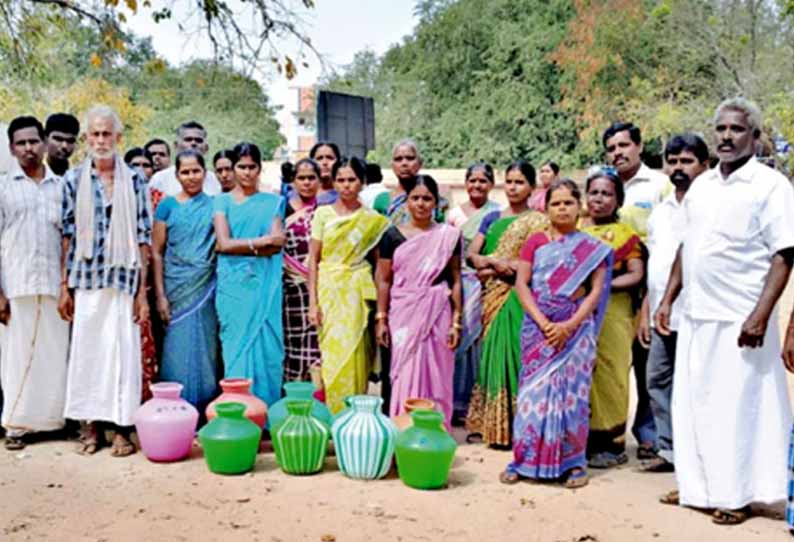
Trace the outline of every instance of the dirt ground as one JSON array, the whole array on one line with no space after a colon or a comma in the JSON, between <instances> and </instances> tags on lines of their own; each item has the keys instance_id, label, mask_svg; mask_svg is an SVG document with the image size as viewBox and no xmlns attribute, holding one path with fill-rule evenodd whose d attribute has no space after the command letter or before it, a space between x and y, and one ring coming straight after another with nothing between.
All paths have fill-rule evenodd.
<instances>
[{"instance_id":1,"label":"dirt ground","mask_svg":"<svg viewBox=\"0 0 794 542\"><path fill-rule=\"evenodd\" d=\"M238 477L219 477L208 472L197 448L188 460L175 464L152 464L139 453L130 458L115 459L105 449L91 459L74 454L74 442L42 443L12 454L0 450L0 540L8 542L42 540L77 541L193 541L238 540L269 542L313 541L317 542L446 541L599 542L628 541L767 542L792 539L782 519L784 504L755 508L758 515L739 527L714 526L708 516L698 511L658 504L657 497L675 486L672 474L643 474L635 472L637 462L606 472L591 471L591 484L575 492L550 484L522 483L512 487L499 484L496 476L509 460L509 453L463 443L462 433L457 435L460 444L447 489L427 493L407 488L391 473L386 480L364 482L347 479L338 472L334 457L328 457L323 473L307 477L291 477L279 471L269 447L259 455L254 472ZM790 312L794 295L793 281L781 306L781 323Z\"/></svg>"}]
</instances>

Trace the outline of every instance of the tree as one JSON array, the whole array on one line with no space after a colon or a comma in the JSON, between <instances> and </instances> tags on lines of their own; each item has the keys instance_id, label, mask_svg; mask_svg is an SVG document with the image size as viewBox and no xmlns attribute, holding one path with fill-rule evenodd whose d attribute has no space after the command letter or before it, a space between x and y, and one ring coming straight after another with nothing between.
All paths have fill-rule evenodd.
<instances>
[{"instance_id":1,"label":"tree","mask_svg":"<svg viewBox=\"0 0 794 542\"><path fill-rule=\"evenodd\" d=\"M92 25L101 37L102 48L124 49L124 29L129 17L140 12L148 15L154 24L171 19L179 21L181 31L186 35L204 35L212 45L216 61L230 64L250 75L256 71L265 72L272 66L288 78L294 77L301 62L305 65L308 56L321 60L304 30L303 17L308 10L314 7L314 0L140 0L0 0L0 57L19 68L34 59L37 43L47 24L60 17L68 16ZM284 53L284 44L291 41L298 43L297 55ZM43 15L46 21L35 21Z\"/></svg>"}]
</instances>

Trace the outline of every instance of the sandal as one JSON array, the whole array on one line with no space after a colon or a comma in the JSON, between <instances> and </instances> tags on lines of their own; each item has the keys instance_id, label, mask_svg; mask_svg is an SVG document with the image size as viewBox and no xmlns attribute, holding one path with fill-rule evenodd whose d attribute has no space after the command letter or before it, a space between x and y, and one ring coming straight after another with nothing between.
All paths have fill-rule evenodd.
<instances>
[{"instance_id":1,"label":"sandal","mask_svg":"<svg viewBox=\"0 0 794 542\"><path fill-rule=\"evenodd\" d=\"M6 436L4 445L6 450L11 451L18 451L23 449L26 447L26 443L22 437Z\"/></svg>"},{"instance_id":2,"label":"sandal","mask_svg":"<svg viewBox=\"0 0 794 542\"><path fill-rule=\"evenodd\" d=\"M643 460L650 460L654 459L658 456L655 450L653 445L649 444L639 444L637 451L637 459L642 461Z\"/></svg>"},{"instance_id":3,"label":"sandal","mask_svg":"<svg viewBox=\"0 0 794 542\"><path fill-rule=\"evenodd\" d=\"M504 484L509 485L514 485L520 481L520 476L515 472L506 470L499 474L499 481Z\"/></svg>"},{"instance_id":4,"label":"sandal","mask_svg":"<svg viewBox=\"0 0 794 542\"><path fill-rule=\"evenodd\" d=\"M600 452L593 455L588 461L588 466L592 468L601 469L606 469L618 466L628 462L628 457L625 453L615 454L608 452Z\"/></svg>"},{"instance_id":5,"label":"sandal","mask_svg":"<svg viewBox=\"0 0 794 542\"><path fill-rule=\"evenodd\" d=\"M111 448L111 456L116 457L126 457L132 455L136 452L136 446L127 438L120 434L115 434Z\"/></svg>"},{"instance_id":6,"label":"sandal","mask_svg":"<svg viewBox=\"0 0 794 542\"><path fill-rule=\"evenodd\" d=\"M589 477L587 473L584 469L580 468L575 468L571 470L564 483L564 487L570 489L575 489L583 487L589 484Z\"/></svg>"},{"instance_id":7,"label":"sandal","mask_svg":"<svg viewBox=\"0 0 794 542\"><path fill-rule=\"evenodd\" d=\"M713 511L712 518L713 523L720 525L737 525L746 521L751 514L751 508L749 505L736 510L722 509L717 509Z\"/></svg>"},{"instance_id":8,"label":"sandal","mask_svg":"<svg viewBox=\"0 0 794 542\"><path fill-rule=\"evenodd\" d=\"M680 504L680 498L678 490L672 490L660 498L659 501L660 503L668 505L677 506Z\"/></svg>"},{"instance_id":9,"label":"sandal","mask_svg":"<svg viewBox=\"0 0 794 542\"><path fill-rule=\"evenodd\" d=\"M655 458L643 463L640 467L637 468L637 472L648 473L669 473L675 471L674 464L660 456L656 456Z\"/></svg>"}]
</instances>

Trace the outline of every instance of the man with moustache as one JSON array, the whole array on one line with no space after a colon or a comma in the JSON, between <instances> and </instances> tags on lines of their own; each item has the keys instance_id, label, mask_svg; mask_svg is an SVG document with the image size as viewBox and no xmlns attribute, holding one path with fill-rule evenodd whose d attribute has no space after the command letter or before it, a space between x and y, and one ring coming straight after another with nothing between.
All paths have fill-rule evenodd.
<instances>
[{"instance_id":1,"label":"man with moustache","mask_svg":"<svg viewBox=\"0 0 794 542\"><path fill-rule=\"evenodd\" d=\"M152 159L152 163L154 174L170 167L171 163L170 147L167 142L161 139L156 138L149 141L144 145L143 149L151 155Z\"/></svg>"},{"instance_id":2,"label":"man with moustache","mask_svg":"<svg viewBox=\"0 0 794 542\"><path fill-rule=\"evenodd\" d=\"M647 220L654 208L672 191L672 187L666 175L652 169L641 161L643 146L640 128L631 123L616 122L606 129L602 137L607 162L616 168L624 186L625 200L620 210L620 221L632 226L639 235L644 244L647 240ZM636 339L632 347L632 363L634 370L638 398L632 432L638 443L637 457L641 460L651 460L655 458L654 446L656 434L646 382L646 370L648 350Z\"/></svg>"},{"instance_id":3,"label":"man with moustache","mask_svg":"<svg viewBox=\"0 0 794 542\"><path fill-rule=\"evenodd\" d=\"M647 386L656 429L656 456L641 467L641 472L673 472L673 439L671 423L670 406L675 360L675 353L679 306L674 305L670 318L670 335L662 335L654 329L650 316L659 307L681 239L682 201L693 181L709 168L709 151L705 142L695 134L688 133L671 137L664 150L665 168L676 191L666 197L652 212L648 221L648 237L647 294L643 302L638 333L638 339L644 347L650 349L647 367Z\"/></svg>"},{"instance_id":4,"label":"man with moustache","mask_svg":"<svg viewBox=\"0 0 794 542\"><path fill-rule=\"evenodd\" d=\"M69 161L75 150L80 127L78 119L71 114L63 113L54 113L47 118L44 129L47 146L47 163L53 173L62 177L69 169Z\"/></svg>"},{"instance_id":5,"label":"man with moustache","mask_svg":"<svg viewBox=\"0 0 794 542\"><path fill-rule=\"evenodd\" d=\"M175 154L188 149L194 149L203 156L208 152L207 131L202 125L195 121L189 121L180 125L176 131ZM165 196L176 196L183 190L176 176L176 166L171 166L166 169L159 171L153 175L149 183L152 190L159 192ZM203 190L208 196L214 196L221 193L221 186L213 172L206 171Z\"/></svg>"},{"instance_id":6,"label":"man with moustache","mask_svg":"<svg viewBox=\"0 0 794 542\"><path fill-rule=\"evenodd\" d=\"M671 309L680 291L682 295L672 399L672 422L675 439L675 467L679 491L665 495L662 502L712 510L715 524L741 524L749 515L751 502L769 503L786 499L786 453L792 418L781 353L775 306L789 278L794 256L794 188L783 175L757 161L753 154L762 128L760 112L756 105L740 97L721 102L715 113L716 151L720 161L718 167L700 176L684 197L681 229L685 236L674 263L666 291L654 318L657 332L669 337Z\"/></svg>"},{"instance_id":7,"label":"man with moustache","mask_svg":"<svg viewBox=\"0 0 794 542\"><path fill-rule=\"evenodd\" d=\"M134 413L140 404L142 380L140 322L147 320L146 274L151 232L150 204L145 182L139 173L126 166L116 149L122 134L122 123L117 113L107 106L97 105L87 111L85 125L89 154L85 161L68 172L64 180L62 212L62 235L61 290L58 310L64 320L73 322L67 381L65 416L85 423L78 452L93 455L101 445L102 432L98 423L108 424L115 430L111 454L117 458L136 452L130 438Z\"/></svg>"},{"instance_id":8,"label":"man with moustache","mask_svg":"<svg viewBox=\"0 0 794 542\"><path fill-rule=\"evenodd\" d=\"M13 119L8 128L11 154L16 158L13 169L0 181L0 322L6 326L1 340L0 381L5 392L1 425L6 430L5 449L20 450L29 442L31 434L61 429L65 425L63 414L69 339L69 326L58 315L57 304L60 282L61 241L60 224L62 181L45 163L45 129L35 117L24 116Z\"/></svg>"}]
</instances>

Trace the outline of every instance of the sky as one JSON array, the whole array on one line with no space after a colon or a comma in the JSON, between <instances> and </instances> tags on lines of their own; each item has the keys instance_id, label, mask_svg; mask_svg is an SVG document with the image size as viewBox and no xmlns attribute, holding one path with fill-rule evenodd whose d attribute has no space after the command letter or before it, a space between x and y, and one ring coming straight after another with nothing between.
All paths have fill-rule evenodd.
<instances>
[{"instance_id":1,"label":"sky","mask_svg":"<svg viewBox=\"0 0 794 542\"><path fill-rule=\"evenodd\" d=\"M350 62L356 52L366 48L382 53L411 32L416 23L413 13L414 0L315 0L316 7L307 13L305 30L327 63L333 66L341 66ZM142 12L130 19L129 28L140 36L151 37L156 51L171 63L177 65L198 58L211 56L212 51L205 39L184 35L173 20L154 24L147 12ZM321 74L318 60L309 56L310 68L299 67L299 76L288 82L285 77L275 74L267 80L259 79L274 104L292 108L297 99L293 87L313 84ZM280 122L289 116L288 110L284 110L278 115ZM288 43L285 52L291 50ZM297 4L297 0L286 0Z\"/></svg>"}]
</instances>

